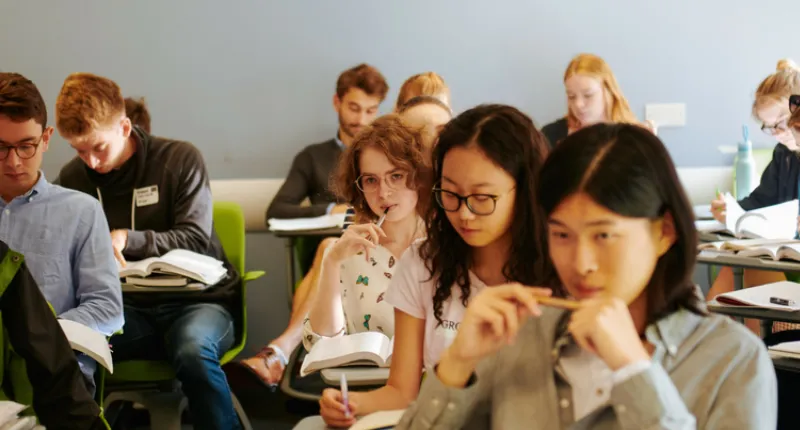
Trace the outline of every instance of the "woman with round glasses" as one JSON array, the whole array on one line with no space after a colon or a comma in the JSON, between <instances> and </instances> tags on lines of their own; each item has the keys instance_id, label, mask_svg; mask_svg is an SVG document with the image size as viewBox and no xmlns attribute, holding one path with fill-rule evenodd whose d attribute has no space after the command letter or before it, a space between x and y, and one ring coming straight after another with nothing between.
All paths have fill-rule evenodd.
<instances>
[{"instance_id":1,"label":"woman with round glasses","mask_svg":"<svg viewBox=\"0 0 800 430\"><path fill-rule=\"evenodd\" d=\"M427 213L427 238L420 244L412 246L400 260L384 299L395 308L395 326L394 349L389 379L385 387L368 393L350 393L348 405L344 405L338 390L326 390L321 401L321 412L328 425L344 427L352 425L356 416L383 410L404 409L418 396L422 370L430 370L454 338L469 300L485 287L512 282L536 285L546 284L541 218L536 211L535 179L547 153L547 141L528 117L515 108L501 105L482 105L466 111L448 123L442 131L433 154L433 178L436 184Z\"/></svg>"},{"instance_id":2,"label":"woman with round glasses","mask_svg":"<svg viewBox=\"0 0 800 430\"><path fill-rule=\"evenodd\" d=\"M779 144L775 147L772 159L763 172L760 184L749 196L738 202L744 210L752 210L785 202L798 198L798 179L800 179L800 147L787 124L790 117L790 100L792 95L800 94L800 67L790 60L781 60L777 66L777 71L764 79L756 90L753 108L753 116L762 123L761 129L766 133L775 137ZM744 274L744 283L746 287L786 280L784 273L753 270L746 270ZM712 299L718 295L733 290L733 273L731 267L723 267L708 294L708 298ZM717 220L724 223L726 215L726 206L720 195L712 202L712 213ZM749 328L758 334L759 328L757 321L746 321ZM776 330L788 327L783 323L777 323Z\"/></svg>"}]
</instances>

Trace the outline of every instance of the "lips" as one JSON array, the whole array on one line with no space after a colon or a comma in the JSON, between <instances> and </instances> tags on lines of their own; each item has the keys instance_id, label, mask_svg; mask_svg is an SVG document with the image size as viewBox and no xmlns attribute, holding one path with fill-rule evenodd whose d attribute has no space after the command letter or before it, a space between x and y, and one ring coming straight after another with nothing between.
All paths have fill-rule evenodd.
<instances>
[{"instance_id":1,"label":"lips","mask_svg":"<svg viewBox=\"0 0 800 430\"><path fill-rule=\"evenodd\" d=\"M599 295L603 290L602 288L583 284L579 284L575 286L577 294L581 299L593 297Z\"/></svg>"}]
</instances>

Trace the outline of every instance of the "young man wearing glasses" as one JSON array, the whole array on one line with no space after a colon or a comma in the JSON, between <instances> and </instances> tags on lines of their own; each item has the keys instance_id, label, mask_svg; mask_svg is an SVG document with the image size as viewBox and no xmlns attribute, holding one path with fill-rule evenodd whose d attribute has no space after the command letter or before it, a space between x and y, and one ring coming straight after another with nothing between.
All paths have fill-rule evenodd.
<instances>
[{"instance_id":1,"label":"young man wearing glasses","mask_svg":"<svg viewBox=\"0 0 800 430\"><path fill-rule=\"evenodd\" d=\"M213 226L213 206L208 173L200 151L190 143L153 136L132 124L125 112L125 103L119 86L110 79L86 73L75 73L66 78L56 102L56 127L77 153L77 157L63 167L57 180L62 185L85 193L98 200L107 219L115 252L120 263L160 256L172 250L183 249L212 257L223 262L228 270L228 277L202 291L187 291L175 293L133 293L125 295L125 328L123 333L111 339L117 361L132 360L169 360L189 402L189 409L194 428L234 430L240 428L227 380L218 360L234 345L237 338L237 317L241 311L241 281L238 273L228 262Z\"/></svg>"},{"instance_id":2,"label":"young man wearing glasses","mask_svg":"<svg viewBox=\"0 0 800 430\"><path fill-rule=\"evenodd\" d=\"M45 104L36 86L23 76L13 73L0 73L0 225L0 240L23 255L37 284L59 318L77 321L109 337L123 326L122 300L117 267L114 258L106 220L97 201L83 194L48 183L40 169L43 157L48 147L54 129L46 124L47 116ZM93 393L94 387L93 376L97 363L86 355L79 355L78 361L86 379L87 386Z\"/></svg>"}]
</instances>

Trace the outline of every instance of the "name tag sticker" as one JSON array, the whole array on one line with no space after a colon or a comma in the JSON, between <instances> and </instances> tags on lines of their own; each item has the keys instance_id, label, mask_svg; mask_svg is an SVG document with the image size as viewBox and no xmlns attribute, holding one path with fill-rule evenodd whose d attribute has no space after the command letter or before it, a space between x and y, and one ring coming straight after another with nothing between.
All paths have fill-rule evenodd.
<instances>
[{"instance_id":1,"label":"name tag sticker","mask_svg":"<svg viewBox=\"0 0 800 430\"><path fill-rule=\"evenodd\" d=\"M134 190L135 198L135 203L137 207L141 207L156 204L159 202L158 186L156 185L146 187L137 189Z\"/></svg>"}]
</instances>

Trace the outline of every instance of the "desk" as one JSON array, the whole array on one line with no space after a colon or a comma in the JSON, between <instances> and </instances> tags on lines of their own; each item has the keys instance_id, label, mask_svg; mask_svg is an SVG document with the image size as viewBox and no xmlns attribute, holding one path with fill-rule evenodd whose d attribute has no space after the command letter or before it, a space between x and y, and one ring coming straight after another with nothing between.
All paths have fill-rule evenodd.
<instances>
[{"instance_id":1,"label":"desk","mask_svg":"<svg viewBox=\"0 0 800 430\"><path fill-rule=\"evenodd\" d=\"M299 269L297 266L294 249L296 239L302 237L319 237L323 238L341 236L343 229L336 227L332 228L314 230L292 231L270 231L277 237L286 239L287 275L287 285L289 308L291 309L292 305L294 290L298 277L297 273Z\"/></svg>"},{"instance_id":2,"label":"desk","mask_svg":"<svg viewBox=\"0 0 800 430\"><path fill-rule=\"evenodd\" d=\"M742 290L744 286L743 279L743 273L745 268L771 271L788 272L800 272L800 263L785 261L775 261L770 259L766 259L751 257L740 257L734 254L729 254L706 251L701 251L697 257L697 262L711 265L728 266L733 269L734 281L734 290Z\"/></svg>"},{"instance_id":3,"label":"desk","mask_svg":"<svg viewBox=\"0 0 800 430\"><path fill-rule=\"evenodd\" d=\"M793 323L800 323L800 312L784 311L757 308L742 306L730 306L720 305L715 299L707 303L708 310L712 312L735 317L759 319L761 323L762 337L770 334L772 330L772 323L775 321Z\"/></svg>"}]
</instances>

